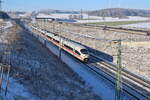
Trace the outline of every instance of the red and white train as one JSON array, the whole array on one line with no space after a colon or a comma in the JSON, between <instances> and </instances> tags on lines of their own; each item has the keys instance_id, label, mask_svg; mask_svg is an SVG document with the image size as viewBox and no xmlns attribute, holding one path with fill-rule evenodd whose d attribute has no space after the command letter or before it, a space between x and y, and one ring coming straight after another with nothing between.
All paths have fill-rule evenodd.
<instances>
[{"instance_id":1,"label":"red and white train","mask_svg":"<svg viewBox=\"0 0 150 100\"><path fill-rule=\"evenodd\" d=\"M46 31L34 26L32 26L32 30L33 29L40 32L41 33L45 36L46 36L46 38L50 41L55 45L56 45L61 48L65 51L78 59L83 62L88 62L89 58L89 53L87 49L87 48L82 45L72 41L66 38L59 36L56 34Z\"/></svg>"}]
</instances>

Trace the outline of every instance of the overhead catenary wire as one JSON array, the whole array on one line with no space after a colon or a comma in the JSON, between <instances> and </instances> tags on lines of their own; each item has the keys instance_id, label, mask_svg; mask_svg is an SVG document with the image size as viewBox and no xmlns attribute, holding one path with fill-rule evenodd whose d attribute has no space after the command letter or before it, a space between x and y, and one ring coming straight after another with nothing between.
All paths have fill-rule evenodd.
<instances>
[{"instance_id":1,"label":"overhead catenary wire","mask_svg":"<svg viewBox=\"0 0 150 100\"><path fill-rule=\"evenodd\" d=\"M85 35L74 32L67 30L61 30L64 32L71 33L69 34L74 34L75 36L79 36L83 38L85 38L97 40L105 42L114 42L120 40L120 39L115 40L111 40L102 38L99 38L93 37L89 35ZM125 41L125 39L122 39L122 41Z\"/></svg>"}]
</instances>

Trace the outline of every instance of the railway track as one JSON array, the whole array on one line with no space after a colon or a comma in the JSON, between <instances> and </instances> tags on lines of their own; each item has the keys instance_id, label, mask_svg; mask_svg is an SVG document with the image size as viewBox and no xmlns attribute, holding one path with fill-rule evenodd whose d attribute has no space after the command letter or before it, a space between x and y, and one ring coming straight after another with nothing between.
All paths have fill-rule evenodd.
<instances>
[{"instance_id":1,"label":"railway track","mask_svg":"<svg viewBox=\"0 0 150 100\"><path fill-rule=\"evenodd\" d=\"M133 34L134 33L140 35L150 35L150 30L146 29L142 29L130 28L116 27L112 26L100 25L86 24L79 24L73 23L72 25L84 27L89 28L96 27L94 28L99 28L103 30L112 31L119 32L132 33Z\"/></svg>"},{"instance_id":2,"label":"railway track","mask_svg":"<svg viewBox=\"0 0 150 100\"><path fill-rule=\"evenodd\" d=\"M141 97L145 98L146 99L141 99L144 100L150 100L150 96L148 96L148 94L150 91L150 82L142 78L131 73L126 70L122 70L123 87L123 91L125 92L137 100L141 100L140 98ZM115 84L116 77L115 79L116 74L115 76L117 70L116 65L113 64L104 60L104 59L99 58L92 54L91 53L92 58L95 58L92 60L99 62L94 64L94 65L92 64L88 65L90 64L86 64L88 67L89 68L97 74L101 75L107 79L107 80L111 81L111 83ZM131 91L134 91L139 94L140 94L140 97L134 96L136 95L134 95L125 88L129 88L133 90ZM104 75L100 74L99 71L100 70L104 73L106 74ZM112 79L110 79L107 77L105 76L110 76ZM89 65L98 66L96 67L92 67ZM113 79L113 81L111 80Z\"/></svg>"},{"instance_id":3,"label":"railway track","mask_svg":"<svg viewBox=\"0 0 150 100\"><path fill-rule=\"evenodd\" d=\"M111 79L107 77L109 76L106 75L111 75L106 72L107 71L101 70L101 73L100 71L99 73L100 69L96 67L93 67L96 65L93 66L87 65L87 68L99 76L104 78L104 79L108 81L113 85L115 86L115 82ZM133 100L140 100L140 99L131 93L124 89L122 90L129 95Z\"/></svg>"},{"instance_id":4,"label":"railway track","mask_svg":"<svg viewBox=\"0 0 150 100\"><path fill-rule=\"evenodd\" d=\"M127 93L131 96L135 98L137 100L142 100L139 98L144 98L144 100L150 100L150 82L145 79L142 78L128 71L123 69L122 72L122 79L123 91ZM107 61L92 54L91 53L92 59L92 60L96 61L99 63L87 64L87 65L90 69L98 74L103 75L98 72L100 71L98 70L101 70L105 75L104 74L103 76L112 83L115 84L116 77L114 76L116 76L116 72L117 70L116 65L112 64L113 63L107 62ZM136 96L129 92L128 91L129 89L135 92L141 96L137 97L136 98L137 94ZM93 66L97 66L95 67L91 67L91 65Z\"/></svg>"},{"instance_id":5,"label":"railway track","mask_svg":"<svg viewBox=\"0 0 150 100\"><path fill-rule=\"evenodd\" d=\"M107 30L111 29L114 30L120 30L124 31L137 32L141 33L146 34L150 33L150 30L142 29L129 28L117 27L111 26L99 25L85 24L85 26L91 26L100 27Z\"/></svg>"}]
</instances>

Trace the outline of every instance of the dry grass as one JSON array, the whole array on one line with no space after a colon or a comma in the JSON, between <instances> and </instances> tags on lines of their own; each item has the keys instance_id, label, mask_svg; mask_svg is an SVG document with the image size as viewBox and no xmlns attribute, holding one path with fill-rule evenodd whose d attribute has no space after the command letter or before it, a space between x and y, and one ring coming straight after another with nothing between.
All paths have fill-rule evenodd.
<instances>
[{"instance_id":1,"label":"dry grass","mask_svg":"<svg viewBox=\"0 0 150 100\"><path fill-rule=\"evenodd\" d=\"M116 40L120 39L124 41L126 41L122 43L127 45L122 45L123 59L123 66L129 70L145 77L149 78L150 76L150 66L149 68L150 63L149 63L148 59L150 59L150 54L149 50L150 38L149 36L134 34L129 33L105 31L97 28L90 28L86 27L76 26L69 24L65 24L61 25L61 30L63 30L64 32L61 31L61 35L72 40L77 41L83 44L95 49L106 53L112 55L114 59L114 63L118 62L117 61L117 56L116 58L117 52L117 45L106 41L92 40L94 39L85 38L78 36L70 32L74 32L81 35L87 35L98 38L106 40ZM37 22L36 25L42 27L42 28L58 34L60 34L60 25L59 25L56 23Z\"/></svg>"}]
</instances>

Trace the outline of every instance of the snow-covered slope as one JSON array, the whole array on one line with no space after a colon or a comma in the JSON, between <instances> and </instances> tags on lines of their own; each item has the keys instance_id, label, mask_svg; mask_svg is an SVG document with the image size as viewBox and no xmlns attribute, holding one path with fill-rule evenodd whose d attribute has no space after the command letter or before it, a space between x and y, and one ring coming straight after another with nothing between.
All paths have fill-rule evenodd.
<instances>
[{"instance_id":1,"label":"snow-covered slope","mask_svg":"<svg viewBox=\"0 0 150 100\"><path fill-rule=\"evenodd\" d=\"M35 96L30 93L29 92L22 84L19 84L17 80L11 77L9 80L9 85L6 97L5 95L5 91L3 91L0 93L0 100L41 100L39 98ZM6 86L6 81L3 81L2 88L4 90L5 90Z\"/></svg>"}]
</instances>

